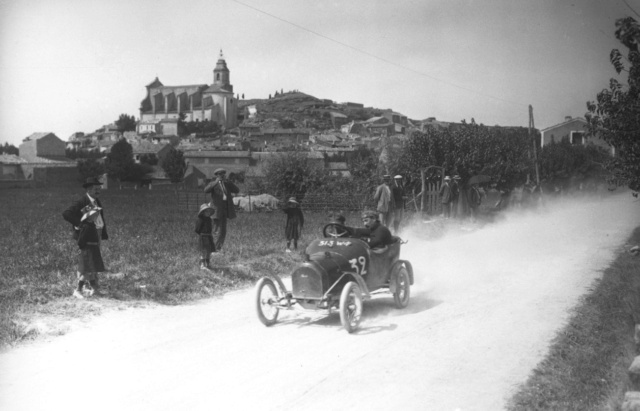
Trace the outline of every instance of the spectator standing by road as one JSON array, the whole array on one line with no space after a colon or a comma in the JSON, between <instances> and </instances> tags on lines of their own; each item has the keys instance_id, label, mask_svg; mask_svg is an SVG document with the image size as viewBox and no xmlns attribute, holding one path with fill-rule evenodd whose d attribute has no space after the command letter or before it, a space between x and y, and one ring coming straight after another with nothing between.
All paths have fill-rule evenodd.
<instances>
[{"instance_id":1,"label":"spectator standing by road","mask_svg":"<svg viewBox=\"0 0 640 411\"><path fill-rule=\"evenodd\" d=\"M482 197L481 193L478 187L478 184L472 184L468 192L468 198L469 210L472 223L477 220L477 215L478 209L481 203Z\"/></svg>"},{"instance_id":2,"label":"spectator standing by road","mask_svg":"<svg viewBox=\"0 0 640 411\"><path fill-rule=\"evenodd\" d=\"M199 237L199 245L201 258L200 259L200 269L210 269L210 262L211 254L216 251L212 233L213 227L211 217L215 210L208 204L207 203L200 205L195 227L195 232Z\"/></svg>"},{"instance_id":3,"label":"spectator standing by road","mask_svg":"<svg viewBox=\"0 0 640 411\"><path fill-rule=\"evenodd\" d=\"M393 199L390 186L391 182L391 175L383 175L383 183L379 185L376 189L374 196L374 200L377 204L377 211L379 214L379 220L381 224L388 227L391 222L391 214L394 208Z\"/></svg>"},{"instance_id":4,"label":"spectator standing by road","mask_svg":"<svg viewBox=\"0 0 640 411\"><path fill-rule=\"evenodd\" d=\"M304 224L304 217L299 205L295 197L291 197L283 209L283 211L287 216L285 226L286 248L286 252L291 252L290 246L293 241L293 247L296 251Z\"/></svg>"},{"instance_id":5,"label":"spectator standing by road","mask_svg":"<svg viewBox=\"0 0 640 411\"><path fill-rule=\"evenodd\" d=\"M80 299L84 298L83 288L87 287L87 292L89 296L93 295L97 289L97 273L104 271L104 265L100 250L100 237L95 223L100 215L100 208L88 205L83 210L77 242L80 252L78 264L78 278L76 290L73 292L73 296Z\"/></svg>"},{"instance_id":6,"label":"spectator standing by road","mask_svg":"<svg viewBox=\"0 0 640 411\"><path fill-rule=\"evenodd\" d=\"M227 232L227 220L236 218L236 214L233 199L233 195L239 193L239 188L233 183L226 179L226 170L220 167L214 171L214 179L206 185L203 192L211 194L211 201L210 205L215 209L213 216L213 232L215 239L215 247L217 251L222 251Z\"/></svg>"},{"instance_id":7,"label":"spectator standing by road","mask_svg":"<svg viewBox=\"0 0 640 411\"><path fill-rule=\"evenodd\" d=\"M440 196L443 210L443 218L450 218L451 210L452 195L451 184L451 179L449 176L445 176L443 183L439 191Z\"/></svg>"},{"instance_id":8,"label":"spectator standing by road","mask_svg":"<svg viewBox=\"0 0 640 411\"><path fill-rule=\"evenodd\" d=\"M460 184L461 178L459 175L455 175L451 182L451 214L454 219L458 217L458 208L460 196L461 188Z\"/></svg>"},{"instance_id":9,"label":"spectator standing by road","mask_svg":"<svg viewBox=\"0 0 640 411\"><path fill-rule=\"evenodd\" d=\"M398 235L400 224L403 218L404 206L404 188L401 175L395 175L393 185L391 189L394 207L393 209L392 222L394 234Z\"/></svg>"},{"instance_id":10,"label":"spectator standing by road","mask_svg":"<svg viewBox=\"0 0 640 411\"><path fill-rule=\"evenodd\" d=\"M74 201L70 207L62 213L63 218L73 226L73 239L77 241L79 240L83 218L89 210L96 210L91 217L91 222L95 228L95 233L85 234L83 241L94 243L97 239L97 245L91 244L92 248L91 255L96 257L95 259L87 260L85 265L80 265L77 273L78 279L79 289L74 290L73 295L78 298L83 298L82 291L82 287L86 285L91 286L90 293L100 294L98 276L97 272L104 272L105 270L100 251L101 242L108 239L107 227L104 216L102 204L99 199L102 184L97 178L93 177L85 180L83 187L86 193L78 199ZM86 278L84 272L92 272L91 278ZM90 228L86 228L87 232L92 230ZM81 249L80 258L82 258L82 247ZM87 240L87 236L91 238L91 241ZM83 221L87 221L87 216Z\"/></svg>"}]
</instances>

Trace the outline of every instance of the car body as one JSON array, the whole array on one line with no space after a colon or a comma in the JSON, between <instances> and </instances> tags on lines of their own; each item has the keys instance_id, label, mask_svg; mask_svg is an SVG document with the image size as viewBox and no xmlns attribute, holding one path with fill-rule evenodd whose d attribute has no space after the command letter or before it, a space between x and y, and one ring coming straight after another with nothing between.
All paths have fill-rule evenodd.
<instances>
[{"instance_id":1,"label":"car body","mask_svg":"<svg viewBox=\"0 0 640 411\"><path fill-rule=\"evenodd\" d=\"M305 261L295 268L291 274L291 291L287 290L281 279L276 275L261 278L256 285L256 300L259 320L268 326L273 325L277 320L279 310L293 308L297 305L306 309L334 311L339 309L342 325L350 332L355 331L359 325L364 301L371 298L374 293L392 293L396 307L404 308L408 305L410 296L410 287L413 283L413 270L409 261L400 259L400 251L403 241L398 237L393 237L393 243L379 249L370 249L366 242L357 238L331 236L327 231L328 226L337 224L333 223L326 226L323 231L325 238L313 240L305 251Z\"/></svg>"}]
</instances>

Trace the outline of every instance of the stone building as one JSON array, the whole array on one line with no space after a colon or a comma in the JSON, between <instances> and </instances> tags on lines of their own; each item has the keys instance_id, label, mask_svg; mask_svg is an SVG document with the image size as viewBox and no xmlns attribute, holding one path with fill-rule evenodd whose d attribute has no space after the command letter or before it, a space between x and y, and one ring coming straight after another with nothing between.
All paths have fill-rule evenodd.
<instances>
[{"instance_id":1,"label":"stone building","mask_svg":"<svg viewBox=\"0 0 640 411\"><path fill-rule=\"evenodd\" d=\"M220 56L213 71L213 83L209 85L205 84L166 86L157 78L151 83L146 86L147 94L141 103L139 128L138 133L150 132L155 128L156 121L165 120L163 134L167 134L169 119L177 123L180 113L186 114L185 121L202 121L207 120L215 122L220 126L229 129L237 126L237 100L234 96L233 86L230 82L230 73L221 51Z\"/></svg>"}]
</instances>

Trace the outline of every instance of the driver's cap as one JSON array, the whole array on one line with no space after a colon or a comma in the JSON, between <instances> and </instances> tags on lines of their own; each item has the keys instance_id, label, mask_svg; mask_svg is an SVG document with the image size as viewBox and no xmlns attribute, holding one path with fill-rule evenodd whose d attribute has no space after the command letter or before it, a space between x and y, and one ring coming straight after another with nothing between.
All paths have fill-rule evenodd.
<instances>
[{"instance_id":1,"label":"driver's cap","mask_svg":"<svg viewBox=\"0 0 640 411\"><path fill-rule=\"evenodd\" d=\"M376 219L378 218L378 214L374 211L370 210L367 210L362 213L362 217L360 218L372 218Z\"/></svg>"}]
</instances>

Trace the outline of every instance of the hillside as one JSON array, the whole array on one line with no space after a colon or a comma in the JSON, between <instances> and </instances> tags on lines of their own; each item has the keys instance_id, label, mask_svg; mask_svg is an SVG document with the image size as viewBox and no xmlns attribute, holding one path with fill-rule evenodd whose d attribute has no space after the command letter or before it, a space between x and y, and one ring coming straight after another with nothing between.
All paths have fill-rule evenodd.
<instances>
[{"instance_id":1,"label":"hillside","mask_svg":"<svg viewBox=\"0 0 640 411\"><path fill-rule=\"evenodd\" d=\"M257 114L255 118L245 120L243 124L255 124L265 128L310 128L319 130L334 129L331 113L338 113L347 117L347 121L357 120L355 121L365 120L381 114L384 110L372 108L353 108L326 99L322 99L297 91L283 93L269 99L261 99L241 100L238 105L240 112L243 112L245 107L256 106Z\"/></svg>"}]
</instances>

